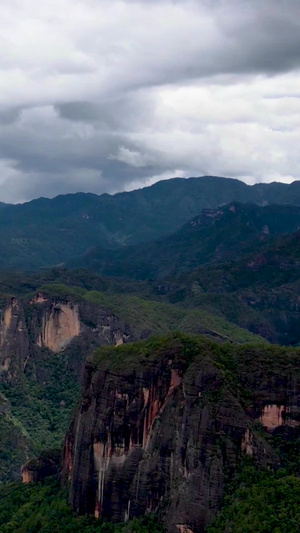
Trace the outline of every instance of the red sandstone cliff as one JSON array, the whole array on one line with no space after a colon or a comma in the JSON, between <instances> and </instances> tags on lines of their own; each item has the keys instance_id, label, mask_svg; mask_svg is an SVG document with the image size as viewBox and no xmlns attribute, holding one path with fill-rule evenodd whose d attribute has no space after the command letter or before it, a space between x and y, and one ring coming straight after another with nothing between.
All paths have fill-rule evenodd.
<instances>
[{"instance_id":1,"label":"red sandstone cliff","mask_svg":"<svg viewBox=\"0 0 300 533\"><path fill-rule=\"evenodd\" d=\"M172 342L151 353L151 343L148 356L142 346L140 354L136 345L119 348L109 356L87 365L83 398L66 439L63 472L70 485L70 501L74 510L117 522L155 511L162 517L169 532L186 531L200 533L215 516L220 506L224 491L225 478L231 477L244 454L251 456L257 466L276 467L279 463L278 457L264 438L255 431L254 421L261 421L267 430L287 424L293 427L298 424L300 398L299 363L296 377L287 364L284 370L272 369L265 375L256 361L246 375L248 351L240 349L237 357L238 373L242 383L252 391L252 398L243 399L224 367L215 362L209 347L204 347L188 362L178 346L175 351ZM285 419L284 411L297 413L296 418ZM277 424L274 419L275 407Z\"/></svg>"}]
</instances>

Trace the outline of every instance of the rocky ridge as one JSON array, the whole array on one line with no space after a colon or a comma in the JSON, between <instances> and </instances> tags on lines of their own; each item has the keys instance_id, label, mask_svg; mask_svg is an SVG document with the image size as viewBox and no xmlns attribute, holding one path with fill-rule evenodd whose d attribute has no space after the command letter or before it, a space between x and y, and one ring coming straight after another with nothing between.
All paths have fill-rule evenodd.
<instances>
[{"instance_id":1,"label":"rocky ridge","mask_svg":"<svg viewBox=\"0 0 300 533\"><path fill-rule=\"evenodd\" d=\"M75 403L78 397L86 358L97 346L108 344L119 344L133 339L130 327L110 311L102 307L76 298L37 293L33 298L3 297L0 310L0 435L5 451L0 458L0 480L19 479L21 464L38 453L45 447L61 445Z\"/></svg>"},{"instance_id":2,"label":"rocky ridge","mask_svg":"<svg viewBox=\"0 0 300 533\"><path fill-rule=\"evenodd\" d=\"M262 348L256 361L257 349L226 346L223 351L215 345L202 341L175 335L162 341L149 341L100 352L86 367L84 390L80 407L76 414L65 442L63 472L70 486L70 502L76 512L89 514L116 522L124 521L156 511L163 520L169 532L189 532L200 533L215 517L220 507L226 484L245 455L249 455L258 467L278 468L280 460L264 436L265 431L281 431L285 426L296 432L300 422L300 398L299 391L300 369L299 351L273 348L274 352ZM273 368L268 365L273 356Z\"/></svg>"},{"instance_id":3,"label":"rocky ridge","mask_svg":"<svg viewBox=\"0 0 300 533\"><path fill-rule=\"evenodd\" d=\"M70 421L72 411L79 395L86 358L100 345L117 345L148 337L153 333L161 334L176 328L186 331L206 333L221 342L233 338L239 342L265 342L261 339L220 319L215 319L207 313L191 313L155 302L150 302L124 295L107 295L92 291L60 285L45 285L34 293L12 296L2 295L0 309L0 391L9 410L0 415L0 437L5 443L7 452L0 459L0 479L18 479L20 475L20 466L31 457L36 455L44 448L60 446Z\"/></svg>"},{"instance_id":4,"label":"rocky ridge","mask_svg":"<svg viewBox=\"0 0 300 533\"><path fill-rule=\"evenodd\" d=\"M14 297L8 298L0 311L0 374L2 381L11 380L19 377L20 373L26 373L34 370L39 372L39 354L45 350L49 350L55 354L65 350L72 344L73 350L75 343L80 353L76 361L78 375L80 379L88 350L90 344L90 351L98 345L105 344L118 344L132 338L130 332L130 328L114 315L95 305L77 301L73 298L53 297L38 292L34 297L28 301ZM75 363L70 358L70 365Z\"/></svg>"}]
</instances>

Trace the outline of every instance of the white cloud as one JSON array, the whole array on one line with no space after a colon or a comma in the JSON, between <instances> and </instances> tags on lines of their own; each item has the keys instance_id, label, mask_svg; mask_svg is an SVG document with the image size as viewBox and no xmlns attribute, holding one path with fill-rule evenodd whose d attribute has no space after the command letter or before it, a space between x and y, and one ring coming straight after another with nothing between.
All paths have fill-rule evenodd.
<instances>
[{"instance_id":1,"label":"white cloud","mask_svg":"<svg viewBox=\"0 0 300 533\"><path fill-rule=\"evenodd\" d=\"M99 193L128 189L176 175L216 174L239 177L249 182L277 180L290 181L300 177L298 150L300 131L300 7L298 0L287 0L284 7L275 1L197 0L54 0L37 3L27 0L0 0L0 125L0 158L1 180L0 200L15 201L43 194L52 196L61 192L88 190Z\"/></svg>"},{"instance_id":2,"label":"white cloud","mask_svg":"<svg viewBox=\"0 0 300 533\"><path fill-rule=\"evenodd\" d=\"M116 154L111 154L107 157L112 160L116 160L137 168L145 167L150 164L154 163L149 156L134 150L131 150L123 146L119 146Z\"/></svg>"}]
</instances>

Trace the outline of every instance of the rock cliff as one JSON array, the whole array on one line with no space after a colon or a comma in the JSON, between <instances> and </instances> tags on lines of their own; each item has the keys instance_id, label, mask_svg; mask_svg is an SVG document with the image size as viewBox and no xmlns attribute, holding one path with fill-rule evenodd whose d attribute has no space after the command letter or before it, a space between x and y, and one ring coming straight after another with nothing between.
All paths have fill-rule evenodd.
<instances>
[{"instance_id":1,"label":"rock cliff","mask_svg":"<svg viewBox=\"0 0 300 533\"><path fill-rule=\"evenodd\" d=\"M6 378L11 379L19 372L24 372L26 367L30 351L30 346L29 337L26 325L25 310L21 302L17 299L13 297L5 300L0 311L1 315L0 320L0 376L2 380Z\"/></svg>"},{"instance_id":2,"label":"rock cliff","mask_svg":"<svg viewBox=\"0 0 300 533\"><path fill-rule=\"evenodd\" d=\"M87 302L79 298L38 293L32 298L2 297L0 304L0 440L6 452L0 455L0 482L20 478L21 465L31 457L36 456L43 448L61 446L70 420L71 414L78 397L86 358L97 346L122 343L132 339L130 327L103 306ZM25 477L30 475L30 468Z\"/></svg>"},{"instance_id":3,"label":"rock cliff","mask_svg":"<svg viewBox=\"0 0 300 533\"><path fill-rule=\"evenodd\" d=\"M39 293L29 300L12 297L3 302L0 312L0 377L1 381L17 379L24 373L39 373L40 353L46 350L54 353L58 353L69 348L77 357L70 357L70 364L75 367L77 375L81 376L87 354L97 346L104 344L119 344L131 339L131 332L129 327L112 313L99 306L72 298L66 299L58 296L52 297Z\"/></svg>"},{"instance_id":4,"label":"rock cliff","mask_svg":"<svg viewBox=\"0 0 300 533\"><path fill-rule=\"evenodd\" d=\"M20 466L29 458L36 455L44 448L53 448L61 445L69 424L74 405L78 398L86 359L97 347L105 345L120 345L130 341L149 337L154 332L161 334L175 328L191 331L203 331L220 340L232 338L247 342L256 340L254 336L221 320L216 320L207 313L191 313L155 302L146 301L133 296L106 294L86 290L82 288L56 284L45 285L26 295L26 289L32 285L25 280L20 290L15 292L18 296L0 296L0 390L10 407L10 415L0 415L0 441L6 442L7 454L0 457L0 480L20 477ZM17 454L15 443L19 440L22 444Z\"/></svg>"},{"instance_id":5,"label":"rock cliff","mask_svg":"<svg viewBox=\"0 0 300 533\"><path fill-rule=\"evenodd\" d=\"M287 417L289 426L298 425L300 400L300 374L299 351L287 352L279 348L265 349L237 348L228 345L221 348L208 342L176 335L160 341L148 341L99 352L87 365L83 397L65 442L63 472L70 485L70 501L74 510L117 522L155 511L162 517L169 532L202 532L216 515L222 500L225 484L235 471L243 456L250 455L257 466L277 468L280 459L264 437L264 432L285 424ZM274 364L264 371L272 356Z\"/></svg>"},{"instance_id":6,"label":"rock cliff","mask_svg":"<svg viewBox=\"0 0 300 533\"><path fill-rule=\"evenodd\" d=\"M60 470L61 462L61 449L52 449L41 452L37 458L32 459L25 464L21 469L22 481L23 483L42 482L46 477L51 476L58 475Z\"/></svg>"}]
</instances>

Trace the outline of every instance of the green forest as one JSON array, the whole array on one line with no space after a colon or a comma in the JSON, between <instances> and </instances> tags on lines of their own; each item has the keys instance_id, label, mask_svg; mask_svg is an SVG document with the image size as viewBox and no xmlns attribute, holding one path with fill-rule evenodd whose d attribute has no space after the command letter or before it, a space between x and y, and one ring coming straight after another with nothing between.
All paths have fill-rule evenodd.
<instances>
[{"instance_id":1,"label":"green forest","mask_svg":"<svg viewBox=\"0 0 300 533\"><path fill-rule=\"evenodd\" d=\"M300 192L290 185L248 186L236 180L197 178L189 180L170 180L139 191L111 196L74 194L17 205L0 205L0 243L3 249L0 267L0 533L200 533L297 533L300 529L300 332L299 325L300 251ZM28 483L20 483L23 464L33 479ZM105 488L100 505L99 479ZM94 518L98 503L101 507L101 519Z\"/></svg>"}]
</instances>

